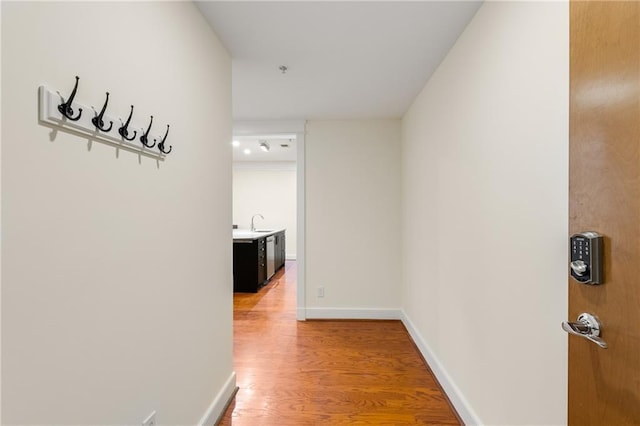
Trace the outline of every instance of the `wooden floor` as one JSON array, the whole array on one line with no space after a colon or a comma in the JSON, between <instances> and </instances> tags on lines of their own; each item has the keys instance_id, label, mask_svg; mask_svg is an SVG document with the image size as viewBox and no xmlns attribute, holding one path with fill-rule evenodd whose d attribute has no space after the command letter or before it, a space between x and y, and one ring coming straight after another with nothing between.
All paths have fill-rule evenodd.
<instances>
[{"instance_id":1,"label":"wooden floor","mask_svg":"<svg viewBox=\"0 0 640 426\"><path fill-rule=\"evenodd\" d=\"M239 391L219 425L275 426L334 425L459 425L460 423L400 321L296 321L296 262L288 262L258 294L236 293L234 297L234 361Z\"/></svg>"}]
</instances>

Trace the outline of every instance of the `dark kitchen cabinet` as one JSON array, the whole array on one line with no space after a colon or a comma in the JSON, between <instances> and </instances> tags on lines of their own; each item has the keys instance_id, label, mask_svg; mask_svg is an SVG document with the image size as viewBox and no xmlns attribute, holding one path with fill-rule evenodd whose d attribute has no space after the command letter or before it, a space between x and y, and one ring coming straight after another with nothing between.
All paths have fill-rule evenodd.
<instances>
[{"instance_id":1,"label":"dark kitchen cabinet","mask_svg":"<svg viewBox=\"0 0 640 426\"><path fill-rule=\"evenodd\" d=\"M285 239L285 231L275 233L274 255L275 259L275 270L277 271L285 265L286 254Z\"/></svg>"},{"instance_id":2,"label":"dark kitchen cabinet","mask_svg":"<svg viewBox=\"0 0 640 426\"><path fill-rule=\"evenodd\" d=\"M254 240L234 240L233 247L233 268L234 292L255 292L267 282L266 257L266 243L265 238L261 238Z\"/></svg>"}]
</instances>

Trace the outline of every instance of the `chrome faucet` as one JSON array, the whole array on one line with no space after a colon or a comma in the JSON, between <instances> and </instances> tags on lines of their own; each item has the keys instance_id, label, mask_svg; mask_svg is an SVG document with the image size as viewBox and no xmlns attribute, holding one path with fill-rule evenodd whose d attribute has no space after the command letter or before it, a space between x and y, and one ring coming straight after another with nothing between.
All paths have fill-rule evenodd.
<instances>
[{"instance_id":1,"label":"chrome faucet","mask_svg":"<svg viewBox=\"0 0 640 426\"><path fill-rule=\"evenodd\" d=\"M253 233L256 229L255 230L254 219L257 215L258 216L264 220L264 217L260 214L256 214L252 216L251 223L251 230Z\"/></svg>"}]
</instances>

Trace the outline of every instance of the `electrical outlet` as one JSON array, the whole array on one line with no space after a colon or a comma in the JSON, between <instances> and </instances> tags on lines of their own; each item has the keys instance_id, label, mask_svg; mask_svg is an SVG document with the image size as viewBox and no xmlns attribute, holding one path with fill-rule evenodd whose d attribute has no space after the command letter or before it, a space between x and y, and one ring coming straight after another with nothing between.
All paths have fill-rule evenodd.
<instances>
[{"instance_id":1,"label":"electrical outlet","mask_svg":"<svg viewBox=\"0 0 640 426\"><path fill-rule=\"evenodd\" d=\"M156 426L156 411L154 411L142 422L142 426Z\"/></svg>"},{"instance_id":2,"label":"electrical outlet","mask_svg":"<svg viewBox=\"0 0 640 426\"><path fill-rule=\"evenodd\" d=\"M324 297L324 288L325 287L322 286L318 287L317 292L317 296L320 297Z\"/></svg>"}]
</instances>

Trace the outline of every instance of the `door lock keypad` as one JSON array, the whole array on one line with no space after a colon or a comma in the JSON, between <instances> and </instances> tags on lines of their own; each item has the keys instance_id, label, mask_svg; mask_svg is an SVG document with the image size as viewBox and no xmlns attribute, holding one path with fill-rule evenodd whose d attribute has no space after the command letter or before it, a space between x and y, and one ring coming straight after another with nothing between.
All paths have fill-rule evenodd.
<instances>
[{"instance_id":1,"label":"door lock keypad","mask_svg":"<svg viewBox=\"0 0 640 426\"><path fill-rule=\"evenodd\" d=\"M602 248L603 238L599 234L590 231L572 235L570 242L570 274L577 282L588 284L601 284L603 278L602 269Z\"/></svg>"}]
</instances>

